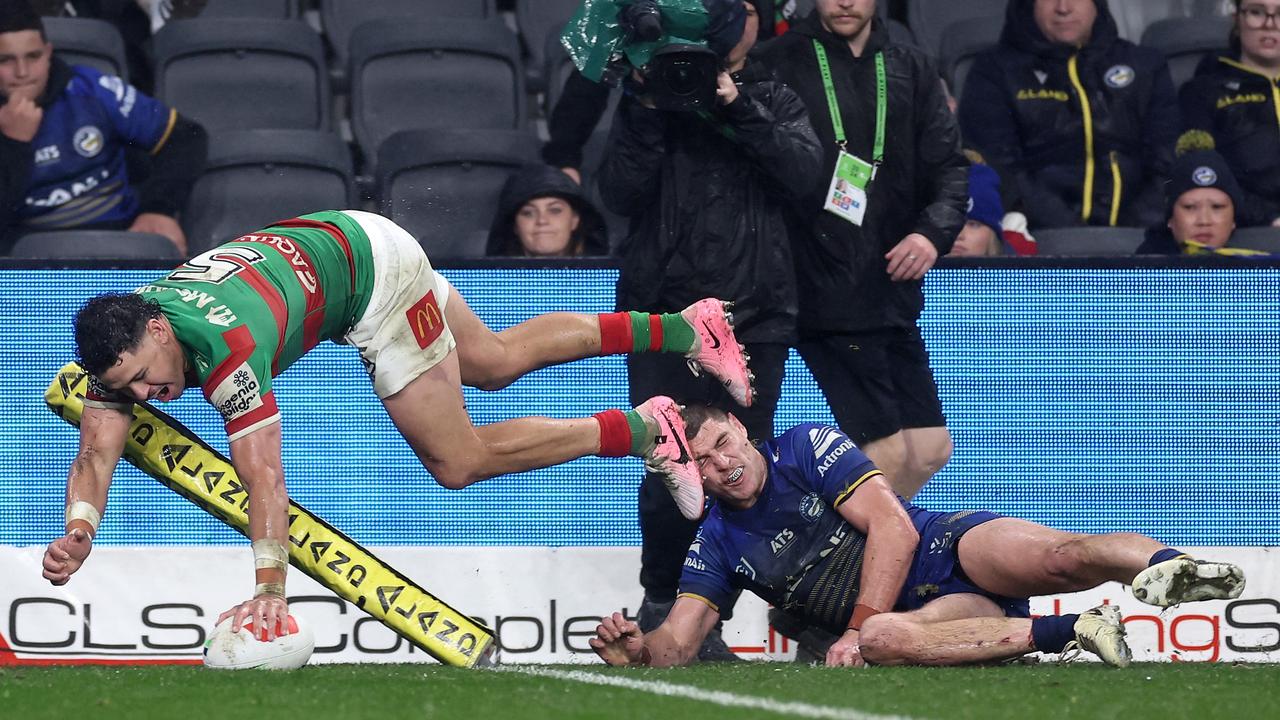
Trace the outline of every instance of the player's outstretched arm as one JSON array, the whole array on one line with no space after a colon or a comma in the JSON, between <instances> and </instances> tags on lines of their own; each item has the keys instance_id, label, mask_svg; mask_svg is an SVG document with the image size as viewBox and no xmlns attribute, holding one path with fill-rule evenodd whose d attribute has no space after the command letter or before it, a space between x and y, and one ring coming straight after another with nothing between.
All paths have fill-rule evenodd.
<instances>
[{"instance_id":1,"label":"player's outstretched arm","mask_svg":"<svg viewBox=\"0 0 1280 720\"><path fill-rule=\"evenodd\" d=\"M862 622L877 613L892 611L903 588L910 565L919 542L919 535L897 496L882 476L873 476L857 488L849 499L838 507L838 513L867 538L857 603L847 629L828 651L826 662L828 666L863 666L859 635Z\"/></svg>"},{"instance_id":2,"label":"player's outstretched arm","mask_svg":"<svg viewBox=\"0 0 1280 720\"><path fill-rule=\"evenodd\" d=\"M627 619L619 612L602 619L597 629L597 637L588 641L596 652L607 664L618 666L627 665L644 665L663 667L688 664L695 658L699 647L719 618L719 614L703 602L682 596L677 600L667 618L661 626L647 634L641 632L637 623Z\"/></svg>"},{"instance_id":3,"label":"player's outstretched arm","mask_svg":"<svg viewBox=\"0 0 1280 720\"><path fill-rule=\"evenodd\" d=\"M79 449L68 474L66 498L66 522L64 535L50 543L43 558L43 576L54 585L64 585L82 565L91 551L93 540L106 505L108 491L115 467L124 449L131 420L131 413L110 409L85 406L81 420Z\"/></svg>"},{"instance_id":4,"label":"player's outstretched arm","mask_svg":"<svg viewBox=\"0 0 1280 720\"><path fill-rule=\"evenodd\" d=\"M249 536L252 542L255 565L255 588L252 598L221 614L217 621L233 616L232 631L238 631L244 624L251 624L260 638L272 641L287 624L288 609L285 597L285 581L288 562L288 496L285 486L281 455L281 425L277 421L230 442L233 465L248 494Z\"/></svg>"}]
</instances>

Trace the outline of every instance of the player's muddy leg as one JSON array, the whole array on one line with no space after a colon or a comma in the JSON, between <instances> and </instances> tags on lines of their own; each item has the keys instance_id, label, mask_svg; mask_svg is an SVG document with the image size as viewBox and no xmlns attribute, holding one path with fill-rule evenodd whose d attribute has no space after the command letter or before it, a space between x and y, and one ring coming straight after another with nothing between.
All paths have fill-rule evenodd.
<instances>
[{"instance_id":1,"label":"player's muddy leg","mask_svg":"<svg viewBox=\"0 0 1280 720\"><path fill-rule=\"evenodd\" d=\"M1019 656L1035 650L1031 638L1031 620L1023 618L1005 618L999 606L988 598L972 594L955 594L936 599L917 611L904 613L885 613L873 616L864 623L860 635L860 644L863 657L869 662L881 665L957 665L999 661Z\"/></svg>"},{"instance_id":2,"label":"player's muddy leg","mask_svg":"<svg viewBox=\"0 0 1280 720\"><path fill-rule=\"evenodd\" d=\"M959 541L957 550L961 566L971 581L988 592L1011 597L1025 597L1089 589L1109 580L1130 584L1135 575L1146 568L1152 555L1167 546L1151 538L1133 533L1113 533L1101 535L1087 535L1068 533L1016 518L999 518L972 528Z\"/></svg>"},{"instance_id":3,"label":"player's muddy leg","mask_svg":"<svg viewBox=\"0 0 1280 720\"><path fill-rule=\"evenodd\" d=\"M457 352L451 352L445 360L416 378L400 391L384 399L383 403L396 426L424 465L442 486L456 490L490 477L554 465L598 452L600 445L599 424L595 418L565 419L527 417L479 427L473 426L465 408L461 391Z\"/></svg>"}]
</instances>

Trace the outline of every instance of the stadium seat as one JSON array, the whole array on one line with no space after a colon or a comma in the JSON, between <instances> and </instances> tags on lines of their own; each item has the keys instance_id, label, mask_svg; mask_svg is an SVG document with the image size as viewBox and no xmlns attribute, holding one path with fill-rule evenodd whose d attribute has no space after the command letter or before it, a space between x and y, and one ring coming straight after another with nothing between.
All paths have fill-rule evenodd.
<instances>
[{"instance_id":1,"label":"stadium seat","mask_svg":"<svg viewBox=\"0 0 1280 720\"><path fill-rule=\"evenodd\" d=\"M1232 19L1224 17L1204 17L1200 18L1173 18L1156 21L1146 28L1142 37L1142 45L1160 50L1166 56L1175 87L1180 87L1193 76L1197 67L1205 56L1220 50L1225 51L1232 25Z\"/></svg>"},{"instance_id":2,"label":"stadium seat","mask_svg":"<svg viewBox=\"0 0 1280 720\"><path fill-rule=\"evenodd\" d=\"M920 48L935 58L941 57L944 38L952 34L950 27L953 23L978 18L987 18L996 25L995 32L997 38L1003 24L1007 0L908 0L908 24L913 33Z\"/></svg>"},{"instance_id":3,"label":"stadium seat","mask_svg":"<svg viewBox=\"0 0 1280 720\"><path fill-rule=\"evenodd\" d=\"M32 233L19 237L10 252L14 258L55 260L86 259L182 260L182 256L177 247L167 237L158 234L131 232L120 230L62 230Z\"/></svg>"},{"instance_id":4,"label":"stadium seat","mask_svg":"<svg viewBox=\"0 0 1280 720\"><path fill-rule=\"evenodd\" d=\"M1125 0L1111 3L1110 10L1116 22L1118 31L1121 37L1137 43L1143 37L1148 27L1159 21L1174 18L1225 16L1224 8L1230 7L1219 0ZM1220 44L1226 46L1225 34Z\"/></svg>"},{"instance_id":5,"label":"stadium seat","mask_svg":"<svg viewBox=\"0 0 1280 720\"><path fill-rule=\"evenodd\" d=\"M419 22L461 18L477 20L496 17L495 0L320 0L320 13L324 34L334 52L335 65L343 71L347 70L350 44L353 32L364 22L388 19Z\"/></svg>"},{"instance_id":6,"label":"stadium seat","mask_svg":"<svg viewBox=\"0 0 1280 720\"><path fill-rule=\"evenodd\" d=\"M1144 228L1126 227L1090 227L1036 229L1033 233L1038 247L1038 256L1119 256L1132 255L1145 238Z\"/></svg>"},{"instance_id":7,"label":"stadium seat","mask_svg":"<svg viewBox=\"0 0 1280 720\"><path fill-rule=\"evenodd\" d=\"M428 128L448 128L520 130L526 128L525 89L516 36L499 20L441 20L428 21L378 20L363 24L352 34L350 75L352 131L368 165L384 140L399 131Z\"/></svg>"},{"instance_id":8,"label":"stadium seat","mask_svg":"<svg viewBox=\"0 0 1280 720\"><path fill-rule=\"evenodd\" d=\"M289 19L299 17L298 0L208 0L207 4L198 16L203 19L212 18L252 18Z\"/></svg>"},{"instance_id":9,"label":"stadium seat","mask_svg":"<svg viewBox=\"0 0 1280 720\"><path fill-rule=\"evenodd\" d=\"M47 37L59 57L69 64L89 66L109 75L116 75L128 82L128 70L124 42L117 28L106 21L88 18L49 17L43 19Z\"/></svg>"},{"instance_id":10,"label":"stadium seat","mask_svg":"<svg viewBox=\"0 0 1280 720\"><path fill-rule=\"evenodd\" d=\"M969 71L977 56L998 42L1001 31L1001 25L997 18L980 17L961 20L950 25L944 33L939 58L940 67L953 97L957 99L962 98L963 87Z\"/></svg>"},{"instance_id":11,"label":"stadium seat","mask_svg":"<svg viewBox=\"0 0 1280 720\"><path fill-rule=\"evenodd\" d=\"M204 171L194 185L182 218L191 254L197 254L240 235L263 227L272 222L319 210L339 210L355 207L357 202L349 147L337 134L310 130L253 130L214 134L210 139L208 160Z\"/></svg>"},{"instance_id":12,"label":"stadium seat","mask_svg":"<svg viewBox=\"0 0 1280 720\"><path fill-rule=\"evenodd\" d=\"M510 173L526 163L537 162L538 141L531 133L511 130L456 130L435 129L402 131L390 136L378 150L377 168L379 210L416 236L430 257L471 257L485 254L485 242L476 240L482 231L487 232L497 207L500 190Z\"/></svg>"},{"instance_id":13,"label":"stadium seat","mask_svg":"<svg viewBox=\"0 0 1280 720\"><path fill-rule=\"evenodd\" d=\"M199 121L211 131L255 129L330 129L330 88L321 39L308 25L298 20L236 19L192 19L169 22L154 37L157 98Z\"/></svg>"},{"instance_id":14,"label":"stadium seat","mask_svg":"<svg viewBox=\"0 0 1280 720\"><path fill-rule=\"evenodd\" d=\"M1229 242L1229 247L1263 251L1271 254L1280 255L1280 228L1266 226L1239 228L1233 234Z\"/></svg>"},{"instance_id":15,"label":"stadium seat","mask_svg":"<svg viewBox=\"0 0 1280 720\"><path fill-rule=\"evenodd\" d=\"M547 88L544 70L546 66L545 39L552 33L558 38L565 24L582 4L581 0L516 0L515 12L519 37L528 58L526 78L532 91L541 91Z\"/></svg>"}]
</instances>

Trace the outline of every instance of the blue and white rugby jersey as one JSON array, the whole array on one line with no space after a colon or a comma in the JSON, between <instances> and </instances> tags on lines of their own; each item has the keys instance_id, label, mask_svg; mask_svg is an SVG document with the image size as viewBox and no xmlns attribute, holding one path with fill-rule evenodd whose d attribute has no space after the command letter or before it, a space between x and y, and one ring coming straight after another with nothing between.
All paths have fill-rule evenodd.
<instances>
[{"instance_id":1,"label":"blue and white rugby jersey","mask_svg":"<svg viewBox=\"0 0 1280 720\"><path fill-rule=\"evenodd\" d=\"M865 539L835 511L863 482L882 473L838 428L805 423L760 446L766 460L768 476L760 498L750 509L739 511L714 503L687 553L680 584L680 595L700 599L718 611L731 599L735 588L748 590L779 607L807 616L819 624L838 628L846 625L857 599Z\"/></svg>"},{"instance_id":2,"label":"blue and white rugby jersey","mask_svg":"<svg viewBox=\"0 0 1280 720\"><path fill-rule=\"evenodd\" d=\"M25 197L16 218L19 223L39 229L52 229L131 220L138 212L138 198L127 177L125 146L131 144L153 153L165 142L177 118L176 112L116 77L104 75L92 67L73 65L66 86L44 110L41 126L31 142L34 160Z\"/></svg>"}]
</instances>

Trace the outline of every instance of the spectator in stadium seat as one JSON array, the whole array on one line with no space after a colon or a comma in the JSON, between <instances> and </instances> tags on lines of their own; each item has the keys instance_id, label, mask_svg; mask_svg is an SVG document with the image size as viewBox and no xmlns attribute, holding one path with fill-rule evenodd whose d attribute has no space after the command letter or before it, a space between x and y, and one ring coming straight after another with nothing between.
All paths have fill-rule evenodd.
<instances>
[{"instance_id":1,"label":"spectator in stadium seat","mask_svg":"<svg viewBox=\"0 0 1280 720\"><path fill-rule=\"evenodd\" d=\"M582 188L563 172L549 165L536 164L526 166L512 175L503 186L489 237L486 255L495 256L525 256L529 257L607 255L609 251L607 232L600 213L583 194Z\"/></svg>"},{"instance_id":2,"label":"spectator in stadium seat","mask_svg":"<svg viewBox=\"0 0 1280 720\"><path fill-rule=\"evenodd\" d=\"M733 301L738 336L749 352L756 388L756 402L742 414L754 437L770 437L789 347L794 343L797 306L791 246L785 216L818 181L822 152L802 101L747 54L756 40L756 5L740 4L747 17L741 39L728 50L720 73L717 108L701 113L664 111L649 107L643 97L625 96L621 101L598 176L598 189L607 208L630 218L628 237L622 245L618 305L656 312L681 305L692 295L709 294ZM674 601L681 562L698 523L677 513L660 475L651 472L643 479L639 495L640 528L643 536L641 582L645 592L639 618L644 627L657 627ZM670 395L683 400L732 404L732 400L714 380L691 378L680 372L680 361L637 357L628 359L630 396ZM702 659L733 659L716 632L705 645Z\"/></svg>"},{"instance_id":3,"label":"spectator in stadium seat","mask_svg":"<svg viewBox=\"0 0 1280 720\"><path fill-rule=\"evenodd\" d=\"M996 256L1006 254L1003 236L1002 222L1004 215L999 189L1000 181L998 174L991 168L983 164L974 163L969 169L968 177L969 201L965 223L947 256L972 257Z\"/></svg>"},{"instance_id":4,"label":"spectator in stadium seat","mask_svg":"<svg viewBox=\"0 0 1280 720\"><path fill-rule=\"evenodd\" d=\"M1267 255L1260 251L1229 247L1230 241L1236 227L1236 210L1244 200L1244 194L1225 158L1211 148L1213 142L1206 137L1208 148L1202 146L1179 155L1171 170L1171 176L1165 187L1167 202L1167 219L1164 225L1149 228L1144 242L1135 250L1135 254L1194 255L1212 254L1223 255Z\"/></svg>"},{"instance_id":5,"label":"spectator in stadium seat","mask_svg":"<svg viewBox=\"0 0 1280 720\"><path fill-rule=\"evenodd\" d=\"M1028 597L1087 590L1110 580L1130 585L1135 598L1161 608L1192 601L1238 597L1245 587L1244 572L1232 564L1196 560L1151 538L1133 533L1076 534L985 511L933 512L911 504L896 495L874 463L835 427L803 424L764 444L753 443L738 419L714 408L690 406L683 411L691 454L714 501L687 555L680 582L680 594L664 625L647 633L618 613L603 619L590 644L609 665L683 665L693 660L693 650L716 621L721 605L743 589L818 626L835 638L824 656L827 666L994 663L1032 652L1061 653L1074 643L1112 665L1127 666L1132 659L1118 607L1106 604L1083 613L1030 618Z\"/></svg>"},{"instance_id":6,"label":"spectator in stadium seat","mask_svg":"<svg viewBox=\"0 0 1280 720\"><path fill-rule=\"evenodd\" d=\"M1280 109L1274 99L1280 80L1280 0L1242 0L1238 5L1226 52L1206 58L1197 69L1195 76L1182 87L1180 98L1185 127L1207 131L1213 136L1216 148L1227 161L1241 186L1243 198L1236 208L1237 220L1241 226L1280 225Z\"/></svg>"},{"instance_id":7,"label":"spectator in stadium seat","mask_svg":"<svg viewBox=\"0 0 1280 720\"><path fill-rule=\"evenodd\" d=\"M873 0L818 0L814 12L757 52L804 101L825 153L818 187L808 194L792 225L800 306L798 351L814 375L842 429L863 444L904 497L912 497L949 460L952 446L918 321L923 305L923 278L939 256L948 252L964 224L969 162L962 153L957 121L947 106L936 66L918 49L893 43ZM878 154L875 146L880 59L884 66L885 101L883 146ZM865 183L864 214L860 219L849 213L860 193L840 188ZM839 167L864 167L866 174L847 182L833 175ZM822 63L828 66L837 107L829 107ZM837 118L845 136L836 137Z\"/></svg>"},{"instance_id":8,"label":"spectator in stadium seat","mask_svg":"<svg viewBox=\"0 0 1280 720\"><path fill-rule=\"evenodd\" d=\"M1164 57L1157 51L1120 39L1106 0L1009 0L1000 43L976 58L966 81L958 114L966 142L979 150L1013 187L1032 228L1083 226L1147 226L1159 221L1163 204L1159 188L1167 176L1180 126L1177 97Z\"/></svg>"},{"instance_id":9,"label":"spectator in stadium seat","mask_svg":"<svg viewBox=\"0 0 1280 720\"><path fill-rule=\"evenodd\" d=\"M175 217L203 166L206 154L207 135L201 126L122 81L85 66L68 66L53 55L40 18L21 0L0 0L0 87L7 101L0 108L0 230L11 239L22 233L67 228L117 229L164 234L185 255L187 241ZM150 152L150 172L144 183L135 186L127 172L125 152L128 145Z\"/></svg>"}]
</instances>

